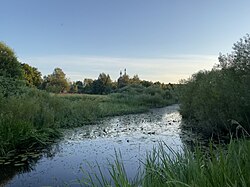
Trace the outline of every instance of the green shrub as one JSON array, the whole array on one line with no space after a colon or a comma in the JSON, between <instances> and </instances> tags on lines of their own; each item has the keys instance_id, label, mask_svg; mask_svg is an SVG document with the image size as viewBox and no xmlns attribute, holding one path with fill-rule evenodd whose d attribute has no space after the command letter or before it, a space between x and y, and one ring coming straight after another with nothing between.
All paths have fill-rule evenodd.
<instances>
[{"instance_id":1,"label":"green shrub","mask_svg":"<svg viewBox=\"0 0 250 187\"><path fill-rule=\"evenodd\" d=\"M234 47L235 51L228 57L220 56L220 62L221 64L219 68L215 68L210 71L201 71L193 75L192 78L182 82L183 84L179 89L180 111L184 119L192 120L183 124L185 127L192 128L197 131L201 132L207 136L229 134L227 133L234 134L239 127L244 129L244 131L250 132L250 85L250 73L249 64L250 60L249 58L250 52L248 49L243 53L239 53L241 49ZM244 44L235 44L235 46L239 45L244 47L242 49L249 48L250 44L250 39L248 35L248 38ZM242 54L242 58L236 56ZM244 54L248 52L248 55Z\"/></svg>"}]
</instances>

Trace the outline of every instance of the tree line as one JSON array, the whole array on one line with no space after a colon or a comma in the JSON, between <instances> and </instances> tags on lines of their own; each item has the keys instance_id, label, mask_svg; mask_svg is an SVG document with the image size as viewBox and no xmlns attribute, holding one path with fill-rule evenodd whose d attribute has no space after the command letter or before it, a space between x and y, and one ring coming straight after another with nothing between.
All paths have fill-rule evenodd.
<instances>
[{"instance_id":1,"label":"tree line","mask_svg":"<svg viewBox=\"0 0 250 187\"><path fill-rule=\"evenodd\" d=\"M154 107L161 107L175 103L175 99L172 93L173 90L167 90L172 86L156 82L156 83L140 80L138 76L129 77L126 73L120 75L117 81L112 81L108 74L101 73L96 80L88 79L71 83L67 80L66 75L61 68L55 68L52 74L42 77L41 73L35 68L27 64L19 62L13 50L3 43L0 43L0 156L6 156L10 150L17 153L28 148L36 150L52 143L54 139L61 135L57 128L81 126L94 123L103 117L128 114L142 112ZM80 94L51 94L48 92L59 93L78 93ZM81 94L79 93L101 94L103 95L97 95Z\"/></svg>"},{"instance_id":2,"label":"tree line","mask_svg":"<svg viewBox=\"0 0 250 187\"><path fill-rule=\"evenodd\" d=\"M47 75L42 78L42 74L37 68L33 67L26 63L22 63L17 60L17 58L12 49L2 42L0 42L0 76L2 77L19 80L23 80L27 86L31 87L35 87L39 89L54 93L60 93L97 94L107 94L115 92L119 89L129 85L135 84L145 86L143 87L155 86L155 85L163 89L168 89L174 86L171 84L166 84L158 82L153 82L144 80L140 80L137 74L130 78L127 74L125 69L123 75L120 71L120 77L116 81L112 81L109 74L104 73L100 73L97 79L93 79L85 78L82 82L81 80L73 82L71 82L67 79L66 75L61 68L55 68L52 74Z\"/></svg>"},{"instance_id":3,"label":"tree line","mask_svg":"<svg viewBox=\"0 0 250 187\"><path fill-rule=\"evenodd\" d=\"M59 68L55 68L52 74L45 76L38 87L39 88L45 90L49 92L58 93L67 93L90 94L107 94L115 92L121 88L131 85L141 85L145 87L154 86L158 86L163 89L167 89L173 87L173 85L171 84L164 84L164 83L148 81L144 80L140 80L139 76L135 75L131 78L126 74L126 70L124 70L124 74L120 73L120 77L115 81L111 79L109 74L104 73L100 73L96 80L94 79L86 78L82 81L78 80L79 81L72 82L68 81L64 72Z\"/></svg>"}]
</instances>

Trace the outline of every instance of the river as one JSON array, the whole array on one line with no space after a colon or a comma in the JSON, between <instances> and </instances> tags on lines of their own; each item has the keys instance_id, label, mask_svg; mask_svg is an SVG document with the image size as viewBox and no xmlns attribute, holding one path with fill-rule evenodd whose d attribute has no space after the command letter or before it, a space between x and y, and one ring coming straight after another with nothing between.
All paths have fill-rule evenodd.
<instances>
[{"instance_id":1,"label":"river","mask_svg":"<svg viewBox=\"0 0 250 187\"><path fill-rule=\"evenodd\" d=\"M1 182L3 186L11 187L24 186L62 186L66 185L73 186L78 186L76 179L81 180L85 172L92 174L99 173L98 164L105 177L109 177L108 169L115 159L115 152L120 153L123 162L129 179L133 179L139 171L137 170L142 170L146 155L150 151L155 147L159 146L159 141L165 142L168 146L177 151L181 150L183 146L182 138L183 134L180 129L181 117L178 111L179 105L172 105L164 108L153 109L146 113L139 114L135 114L106 118L94 125L89 125L77 128L64 130L64 134L63 138L52 146L49 151L45 151L39 155L40 156L27 166L15 168L15 167L2 171Z\"/></svg>"}]
</instances>

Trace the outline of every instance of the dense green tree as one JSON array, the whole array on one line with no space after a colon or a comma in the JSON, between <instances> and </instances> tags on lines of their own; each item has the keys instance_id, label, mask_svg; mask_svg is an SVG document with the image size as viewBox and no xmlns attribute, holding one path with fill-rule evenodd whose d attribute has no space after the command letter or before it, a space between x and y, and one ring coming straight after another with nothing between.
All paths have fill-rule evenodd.
<instances>
[{"instance_id":1,"label":"dense green tree","mask_svg":"<svg viewBox=\"0 0 250 187\"><path fill-rule=\"evenodd\" d=\"M73 84L71 81L69 88L69 93L78 93L78 87L76 83L77 82L73 82Z\"/></svg>"},{"instance_id":2,"label":"dense green tree","mask_svg":"<svg viewBox=\"0 0 250 187\"><path fill-rule=\"evenodd\" d=\"M25 90L26 85L25 87L25 82L22 80L15 79L3 76L0 76L0 97L2 94L5 98L6 97L14 95L19 95L24 92L25 92L26 88Z\"/></svg>"},{"instance_id":3,"label":"dense green tree","mask_svg":"<svg viewBox=\"0 0 250 187\"><path fill-rule=\"evenodd\" d=\"M233 50L231 54L224 55L220 54L219 59L219 63L220 61L219 67L224 68L229 68L229 67L233 68L237 71L241 71L245 72L250 70L250 35L248 34L242 38L237 42L233 45Z\"/></svg>"},{"instance_id":4,"label":"dense green tree","mask_svg":"<svg viewBox=\"0 0 250 187\"><path fill-rule=\"evenodd\" d=\"M98 81L99 79L101 83L106 86L110 85L112 82L111 78L110 78L109 74L101 73L100 75L99 73Z\"/></svg>"},{"instance_id":5,"label":"dense green tree","mask_svg":"<svg viewBox=\"0 0 250 187\"><path fill-rule=\"evenodd\" d=\"M142 80L140 80L138 75L134 75L133 78L132 78L128 81L132 84L140 84L140 81Z\"/></svg>"},{"instance_id":6,"label":"dense green tree","mask_svg":"<svg viewBox=\"0 0 250 187\"><path fill-rule=\"evenodd\" d=\"M243 132L247 131L250 132L250 128L249 124L250 118L250 46L250 38L248 34L238 42L234 44L233 50L231 54L223 55L219 55L219 65L210 71L201 71L195 74L190 79L183 81L184 85L180 87L180 91L181 113L184 118L192 119L193 123L185 123L185 125L197 130L207 135L229 133L238 135L239 131Z\"/></svg>"},{"instance_id":7,"label":"dense green tree","mask_svg":"<svg viewBox=\"0 0 250 187\"><path fill-rule=\"evenodd\" d=\"M93 93L93 84L94 80L93 79L85 78L83 84L83 93L85 93L89 94Z\"/></svg>"},{"instance_id":8,"label":"dense green tree","mask_svg":"<svg viewBox=\"0 0 250 187\"><path fill-rule=\"evenodd\" d=\"M130 80L128 75L127 74L123 74L125 75L120 76L118 80L118 88L121 88L126 86L129 85Z\"/></svg>"},{"instance_id":9,"label":"dense green tree","mask_svg":"<svg viewBox=\"0 0 250 187\"><path fill-rule=\"evenodd\" d=\"M69 84L66 78L66 76L64 72L59 68L55 68L52 74L49 75L44 77L44 81L41 87L49 92L58 93L63 93L68 91L69 89Z\"/></svg>"},{"instance_id":10,"label":"dense green tree","mask_svg":"<svg viewBox=\"0 0 250 187\"><path fill-rule=\"evenodd\" d=\"M144 80L142 80L141 83L144 87L148 87L153 85L153 82Z\"/></svg>"},{"instance_id":11,"label":"dense green tree","mask_svg":"<svg viewBox=\"0 0 250 187\"><path fill-rule=\"evenodd\" d=\"M14 51L5 44L2 42L0 42L0 76L11 77L9 78L19 79L23 79L23 72L21 66L21 64L19 63L15 54Z\"/></svg>"},{"instance_id":12,"label":"dense green tree","mask_svg":"<svg viewBox=\"0 0 250 187\"><path fill-rule=\"evenodd\" d=\"M110 74L101 73L98 78L98 79L93 81L93 93L96 94L106 94L111 92L112 85L112 81L109 75Z\"/></svg>"},{"instance_id":13,"label":"dense green tree","mask_svg":"<svg viewBox=\"0 0 250 187\"><path fill-rule=\"evenodd\" d=\"M31 86L39 87L42 83L41 72L38 71L37 68L31 66L27 64L23 63L24 64L21 64L24 74L24 78L26 81L26 83L27 85L33 87Z\"/></svg>"},{"instance_id":14,"label":"dense green tree","mask_svg":"<svg viewBox=\"0 0 250 187\"><path fill-rule=\"evenodd\" d=\"M84 86L82 81L76 81L76 83L75 83L77 87L77 93L83 93L84 91Z\"/></svg>"},{"instance_id":15,"label":"dense green tree","mask_svg":"<svg viewBox=\"0 0 250 187\"><path fill-rule=\"evenodd\" d=\"M86 87L84 86L89 86L93 83L93 79L85 78L83 83L84 85L82 86Z\"/></svg>"}]
</instances>

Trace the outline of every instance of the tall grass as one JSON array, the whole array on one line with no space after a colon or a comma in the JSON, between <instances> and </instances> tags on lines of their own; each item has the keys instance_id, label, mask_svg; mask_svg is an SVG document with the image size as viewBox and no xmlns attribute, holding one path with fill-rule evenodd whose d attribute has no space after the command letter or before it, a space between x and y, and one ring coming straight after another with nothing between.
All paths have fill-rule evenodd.
<instances>
[{"instance_id":1,"label":"tall grass","mask_svg":"<svg viewBox=\"0 0 250 187\"><path fill-rule=\"evenodd\" d=\"M6 155L10 150L24 148L24 144L29 147L36 145L44 145L51 142L53 138L59 137L58 129L68 127L74 127L94 123L101 118L109 116L122 115L132 113L136 113L145 111L152 107L163 106L172 103L172 100L167 99L160 95L150 93L146 93L145 90L141 93L136 93L132 94L128 92L120 93L116 93L108 95L80 95L64 94L58 95L52 94L32 88L29 88L20 86L15 92L11 93L11 87L7 87L3 86L0 90L0 157ZM7 81L6 85L13 82Z\"/></svg>"},{"instance_id":2,"label":"tall grass","mask_svg":"<svg viewBox=\"0 0 250 187\"><path fill-rule=\"evenodd\" d=\"M119 152L115 151L115 158L116 158L113 162L109 161L108 167L104 172L104 167L103 169L97 162L98 171L88 172L86 172L82 167L81 169L83 174L82 178L75 181L73 182L79 185L95 187L101 186L110 187L110 186L129 187L133 186L135 187L140 185L139 178L140 173L133 179L129 179L126 172L122 159L122 157L121 152ZM104 173L108 171L109 177L107 180L107 173ZM90 169L94 169L90 165Z\"/></svg>"},{"instance_id":3,"label":"tall grass","mask_svg":"<svg viewBox=\"0 0 250 187\"><path fill-rule=\"evenodd\" d=\"M112 180L110 181L104 178L98 178L103 186L134 186L157 187L201 187L219 187L223 186L234 187L238 186L245 187L250 186L250 140L244 140L234 141L232 140L226 147L219 146L213 149L212 143L208 151L204 151L201 147L197 146L193 153L186 149L180 152L175 151L166 145L161 144L159 148L154 150L148 155L144 164L144 173L134 180L129 180L124 169L122 161L120 161L118 157L116 161L109 169L110 175ZM90 182L88 186L97 186L93 179L91 184Z\"/></svg>"},{"instance_id":4,"label":"tall grass","mask_svg":"<svg viewBox=\"0 0 250 187\"><path fill-rule=\"evenodd\" d=\"M179 153L170 149L173 155L168 155L162 145L157 152L155 152L147 158L147 161L145 166L146 170L145 175L145 179L142 186L172 186L170 187L179 186L202 186L206 187L237 186L250 186L250 181L249 177L250 171L250 141L240 141L238 142L232 141L225 149L221 147L214 149L211 144L209 152L204 152L200 147L196 147L194 152L184 150L184 153Z\"/></svg>"}]
</instances>

